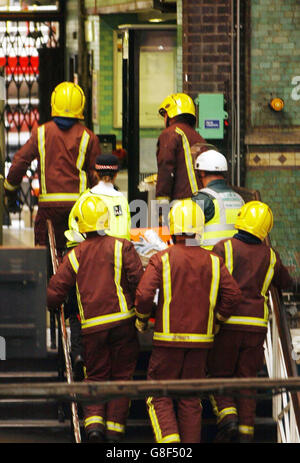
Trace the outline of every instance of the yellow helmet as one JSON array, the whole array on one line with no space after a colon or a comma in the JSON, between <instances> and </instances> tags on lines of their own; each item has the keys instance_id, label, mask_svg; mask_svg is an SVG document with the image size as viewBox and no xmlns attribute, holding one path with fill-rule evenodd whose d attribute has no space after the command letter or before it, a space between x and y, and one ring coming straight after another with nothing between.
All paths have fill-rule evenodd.
<instances>
[{"instance_id":1,"label":"yellow helmet","mask_svg":"<svg viewBox=\"0 0 300 463\"><path fill-rule=\"evenodd\" d=\"M191 199L184 199L182 200L178 200L171 209L169 215L169 226L171 235L184 234L182 233L191 234L196 234L201 235L203 230L204 224L204 214L200 206L196 202Z\"/></svg>"},{"instance_id":2,"label":"yellow helmet","mask_svg":"<svg viewBox=\"0 0 300 463\"><path fill-rule=\"evenodd\" d=\"M109 213L108 208L104 201L100 198L91 195L87 198L83 198L83 201L78 200L74 207L73 213L73 217L77 224L77 230L81 233L85 233L95 231L103 231L109 228Z\"/></svg>"},{"instance_id":3,"label":"yellow helmet","mask_svg":"<svg viewBox=\"0 0 300 463\"><path fill-rule=\"evenodd\" d=\"M51 98L51 109L52 107L51 116L54 117L56 116L73 118L80 119L85 119L83 114L85 103L85 96L83 91L80 86L74 83L70 82L63 82L56 86L56 87L52 93Z\"/></svg>"},{"instance_id":4,"label":"yellow helmet","mask_svg":"<svg viewBox=\"0 0 300 463\"><path fill-rule=\"evenodd\" d=\"M248 232L259 238L259 239L263 241L271 230L273 226L273 214L269 206L263 202L257 201L251 201L243 205L238 214L238 216L235 224L235 228Z\"/></svg>"},{"instance_id":5,"label":"yellow helmet","mask_svg":"<svg viewBox=\"0 0 300 463\"><path fill-rule=\"evenodd\" d=\"M164 116L165 112L169 116L167 117L172 118L181 114L190 114L196 117L196 112L194 103L191 97L186 94L182 93L178 93L176 94L172 94L165 98L161 104L158 111L160 115Z\"/></svg>"}]
</instances>

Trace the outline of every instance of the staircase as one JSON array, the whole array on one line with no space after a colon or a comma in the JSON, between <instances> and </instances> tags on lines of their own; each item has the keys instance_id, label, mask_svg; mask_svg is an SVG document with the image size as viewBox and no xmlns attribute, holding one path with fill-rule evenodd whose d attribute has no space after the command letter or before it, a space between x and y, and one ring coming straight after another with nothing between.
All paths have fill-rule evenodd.
<instances>
[{"instance_id":1,"label":"staircase","mask_svg":"<svg viewBox=\"0 0 300 463\"><path fill-rule=\"evenodd\" d=\"M15 428L20 426L23 428L43 428L58 427L60 428L70 426L66 405L56 400L48 399L18 399L0 398L0 428ZM47 383L59 381L56 355L51 355L44 359L19 359L0 361L0 383L11 384L22 383L26 387L33 383Z\"/></svg>"},{"instance_id":2,"label":"staircase","mask_svg":"<svg viewBox=\"0 0 300 463\"><path fill-rule=\"evenodd\" d=\"M14 442L32 441L55 442L74 442L74 436L72 430L70 403L63 403L55 399L20 399L0 398L0 441L5 438L5 442L9 442L10 438ZM57 352L49 352L46 359L36 359L8 360L0 362L0 382L8 384L22 383L25 387L35 383L48 383L60 381L57 365ZM267 398L265 395L266 391L257 391L258 395L254 443L276 443L278 438L278 424L274 418L273 398L271 392ZM124 443L154 443L153 434L144 398L132 401L127 426L127 430ZM212 443L216 432L216 424L209 399L202 400L203 408L203 418L202 443ZM146 347L141 350L134 380L146 380L146 373L150 352ZM267 378L269 375L267 367L258 376ZM79 417L82 426L82 416L81 409L79 406ZM82 428L82 442L85 442L85 435ZM264 393L262 398L260 398L260 392Z\"/></svg>"}]
</instances>

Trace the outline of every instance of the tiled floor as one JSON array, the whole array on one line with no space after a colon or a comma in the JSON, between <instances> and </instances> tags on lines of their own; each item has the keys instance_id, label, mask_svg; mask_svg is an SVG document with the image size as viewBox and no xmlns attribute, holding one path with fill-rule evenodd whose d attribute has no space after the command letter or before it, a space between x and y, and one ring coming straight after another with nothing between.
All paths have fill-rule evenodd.
<instances>
[{"instance_id":1,"label":"tiled floor","mask_svg":"<svg viewBox=\"0 0 300 463\"><path fill-rule=\"evenodd\" d=\"M3 246L22 247L26 246L30 247L34 247L34 237L33 228L29 227L25 228L22 221L19 223L12 223L12 225L8 227L6 226L3 227Z\"/></svg>"}]
</instances>

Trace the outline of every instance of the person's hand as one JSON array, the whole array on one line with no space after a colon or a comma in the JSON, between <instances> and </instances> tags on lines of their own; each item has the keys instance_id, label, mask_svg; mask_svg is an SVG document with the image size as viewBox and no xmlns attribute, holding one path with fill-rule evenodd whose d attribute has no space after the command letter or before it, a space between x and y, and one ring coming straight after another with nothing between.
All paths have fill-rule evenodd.
<instances>
[{"instance_id":1,"label":"person's hand","mask_svg":"<svg viewBox=\"0 0 300 463\"><path fill-rule=\"evenodd\" d=\"M217 335L219 332L221 327L220 323L215 323L214 331L214 335Z\"/></svg>"},{"instance_id":2,"label":"person's hand","mask_svg":"<svg viewBox=\"0 0 300 463\"><path fill-rule=\"evenodd\" d=\"M135 322L135 326L137 330L141 333L146 333L144 332L148 331L148 321L144 322L140 320L137 318Z\"/></svg>"},{"instance_id":3,"label":"person's hand","mask_svg":"<svg viewBox=\"0 0 300 463\"><path fill-rule=\"evenodd\" d=\"M8 212L15 213L16 213L21 211L21 205L22 203L19 197L17 192L12 193L14 194L5 194L4 199L4 204Z\"/></svg>"}]
</instances>

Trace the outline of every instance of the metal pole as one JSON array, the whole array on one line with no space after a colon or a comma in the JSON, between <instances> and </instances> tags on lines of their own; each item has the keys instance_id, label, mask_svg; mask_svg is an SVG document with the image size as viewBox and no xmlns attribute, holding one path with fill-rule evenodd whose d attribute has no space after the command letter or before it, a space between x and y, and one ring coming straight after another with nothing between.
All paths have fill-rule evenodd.
<instances>
[{"instance_id":1,"label":"metal pole","mask_svg":"<svg viewBox=\"0 0 300 463\"><path fill-rule=\"evenodd\" d=\"M235 74L234 57L235 53L234 44L235 31L234 24L234 0L231 0L231 182L233 186L235 183L235 167L236 145L236 115L235 110L236 112L235 101Z\"/></svg>"},{"instance_id":2,"label":"metal pole","mask_svg":"<svg viewBox=\"0 0 300 463\"><path fill-rule=\"evenodd\" d=\"M89 74L89 64L88 60L89 55L86 42L85 35L85 21L86 19L85 4L84 0L78 0L77 4L78 8L78 83L82 88L85 94L86 98L85 124L91 129L91 113L90 109Z\"/></svg>"},{"instance_id":3,"label":"metal pole","mask_svg":"<svg viewBox=\"0 0 300 463\"><path fill-rule=\"evenodd\" d=\"M123 397L128 397L132 399L138 399L145 398L149 396L180 397L189 397L194 396L201 397L213 394L239 395L244 389L251 390L254 396L261 397L265 394L269 397L272 395L288 391L292 393L300 390L300 377L276 378L270 378L246 377L244 378L209 378L185 380L181 379L171 380L144 380L89 382L73 382L69 383L63 382L39 383L18 383L0 384L0 398L26 398L30 397L36 399L47 397L49 399L58 397L69 402L73 402L75 395L77 400L83 403L90 403L96 400L100 402L106 402L113 399Z\"/></svg>"},{"instance_id":4,"label":"metal pole","mask_svg":"<svg viewBox=\"0 0 300 463\"><path fill-rule=\"evenodd\" d=\"M4 114L4 108L5 104L6 92L4 72L4 66L0 70L0 245L4 244L3 243L3 229L4 207L4 190L5 168L5 137Z\"/></svg>"},{"instance_id":5,"label":"metal pole","mask_svg":"<svg viewBox=\"0 0 300 463\"><path fill-rule=\"evenodd\" d=\"M241 1L237 0L237 4L236 19L237 17L236 26L237 30L236 35L236 89L237 111L236 119L237 121L237 128L236 126L237 134L237 147L236 145L237 151L237 186L240 186L240 2Z\"/></svg>"}]
</instances>

